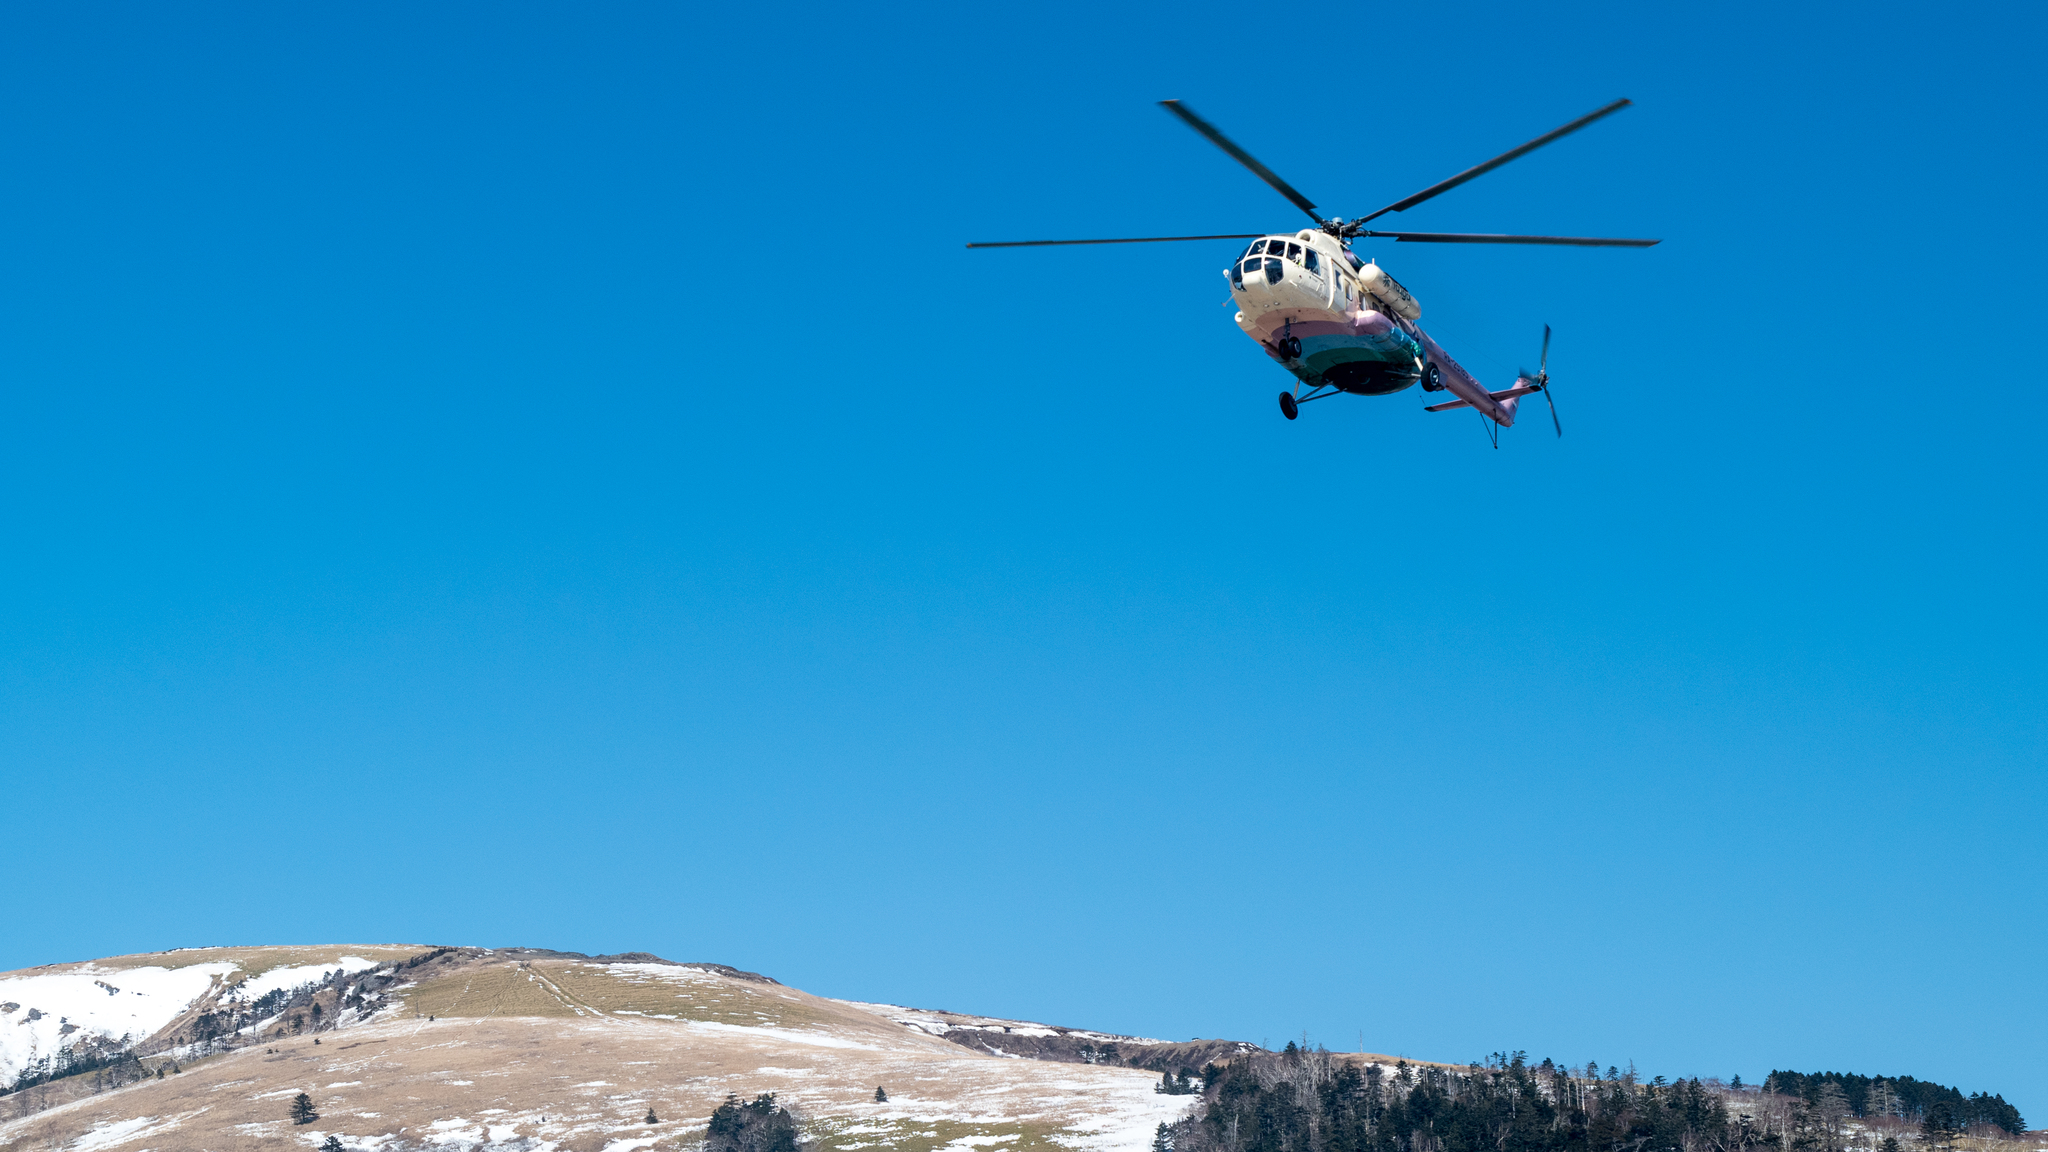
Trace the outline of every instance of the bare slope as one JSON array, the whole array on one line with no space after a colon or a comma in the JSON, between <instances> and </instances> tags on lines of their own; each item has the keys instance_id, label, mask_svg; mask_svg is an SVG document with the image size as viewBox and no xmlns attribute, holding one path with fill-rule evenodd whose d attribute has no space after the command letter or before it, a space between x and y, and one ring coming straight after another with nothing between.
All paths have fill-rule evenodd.
<instances>
[{"instance_id":1,"label":"bare slope","mask_svg":"<svg viewBox=\"0 0 2048 1152\"><path fill-rule=\"evenodd\" d=\"M1163 1072L1201 1069L1204 1065L1257 1049L1255 1045L1236 1041L1197 1039L1179 1043L1022 1021L844 1000L840 1002L915 1030L993 1055L1096 1064L1122 1064Z\"/></svg>"},{"instance_id":2,"label":"bare slope","mask_svg":"<svg viewBox=\"0 0 2048 1152\"><path fill-rule=\"evenodd\" d=\"M0 1098L0 1150L65 1149L69 1152L316 1147L332 1133L348 1148L387 1152L426 1147L631 1152L696 1144L709 1111L728 1094L774 1093L797 1111L824 1152L884 1147L902 1152L1143 1149L1157 1123L1177 1117L1192 1098L1154 1094L1155 1073L1133 1068L1015 1058L968 1047L865 1006L821 998L730 968L533 951L433 950L410 946L337 946L305 949L214 949L53 966L0 975L0 1033L41 1036L43 1020L60 1015L83 1029L149 1031L138 1046L148 1078L117 1088L77 1075ZM286 1119L289 1100L303 1090L321 1115L305 1126ZM44 998L97 1016L40 1009L43 1019L24 1021ZM92 997L120 1007L148 1005L121 1021ZM232 1035L200 1039L223 1019L239 1027ZM887 1088L889 1103L873 1103L876 1086Z\"/></svg>"}]
</instances>

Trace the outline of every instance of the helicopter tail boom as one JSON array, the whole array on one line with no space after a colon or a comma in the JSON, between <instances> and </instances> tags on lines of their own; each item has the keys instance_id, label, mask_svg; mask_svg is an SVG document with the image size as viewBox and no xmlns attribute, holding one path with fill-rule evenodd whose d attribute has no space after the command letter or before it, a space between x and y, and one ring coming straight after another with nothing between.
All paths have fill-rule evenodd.
<instances>
[{"instance_id":1,"label":"helicopter tail boom","mask_svg":"<svg viewBox=\"0 0 2048 1152\"><path fill-rule=\"evenodd\" d=\"M1458 397L1457 401L1430 407L1429 412L1467 406L1473 407L1502 427L1512 426L1520 396L1527 393L1513 388L1497 393L1487 390L1420 328L1416 326L1414 333L1426 351L1429 363L1437 369L1444 387Z\"/></svg>"},{"instance_id":2,"label":"helicopter tail boom","mask_svg":"<svg viewBox=\"0 0 2048 1152\"><path fill-rule=\"evenodd\" d=\"M1518 401L1520 397L1535 393L1541 389L1519 378L1517 385L1508 389L1491 392L1490 396L1496 401L1503 402L1502 406L1507 408L1508 402ZM1443 411L1472 406L1466 401L1461 399L1435 405L1427 406L1424 410L1430 412Z\"/></svg>"}]
</instances>

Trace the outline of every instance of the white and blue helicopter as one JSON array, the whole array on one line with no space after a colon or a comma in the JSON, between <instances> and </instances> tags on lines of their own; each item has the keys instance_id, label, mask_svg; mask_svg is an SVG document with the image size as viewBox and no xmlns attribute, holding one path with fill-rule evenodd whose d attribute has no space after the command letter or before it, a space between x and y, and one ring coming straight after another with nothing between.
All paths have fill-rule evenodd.
<instances>
[{"instance_id":1,"label":"white and blue helicopter","mask_svg":"<svg viewBox=\"0 0 2048 1152\"><path fill-rule=\"evenodd\" d=\"M1630 105L1630 100L1622 98L1487 161L1353 221L1323 217L1311 201L1178 100L1161 101L1166 108L1304 211L1317 226L1290 234L1251 234L969 243L968 248L1022 247L1251 239L1226 271L1240 329L1296 378L1296 386L1278 397L1285 418L1295 420L1301 404L1341 393L1372 396L1393 394L1418 383L1427 391L1449 391L1456 399L1427 406L1429 412L1471 407L1492 421L1488 428L1498 447L1498 429L1512 426L1521 397L1543 392L1558 435L1562 436L1546 368L1551 329L1546 324L1538 370L1521 370L1512 386L1498 391L1485 389L1419 326L1420 307L1411 294L1374 262L1360 261L1348 243L1358 237L1429 243L1558 245L1590 247L1650 247L1660 240L1499 234L1374 231L1365 225L1381 216L1407 210Z\"/></svg>"}]
</instances>

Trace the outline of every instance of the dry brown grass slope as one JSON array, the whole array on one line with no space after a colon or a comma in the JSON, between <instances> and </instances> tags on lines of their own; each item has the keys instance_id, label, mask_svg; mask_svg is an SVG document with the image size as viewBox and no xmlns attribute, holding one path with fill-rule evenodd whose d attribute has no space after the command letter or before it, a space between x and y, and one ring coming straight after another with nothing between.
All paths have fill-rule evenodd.
<instances>
[{"instance_id":1,"label":"dry brown grass slope","mask_svg":"<svg viewBox=\"0 0 2048 1152\"><path fill-rule=\"evenodd\" d=\"M1155 1074L1135 1069L1007 1058L980 1053L841 1002L710 968L465 949L398 971L382 1008L366 1019L331 1010L345 1022L329 1031L278 1038L273 1027L226 1053L201 1057L173 1047L157 1058L183 1070L97 1094L79 1077L0 1099L0 1152L159 1152L315 1148L332 1133L350 1150L521 1148L533 1152L633 1152L695 1145L709 1112L728 1094L773 1093L796 1110L825 1152L877 1148L902 1152L1144 1149L1155 1124L1178 1115L1190 1099L1154 1094ZM207 960L302 965L353 955L392 963L427 951L414 946L207 950ZM201 959L195 951L97 961L99 971ZM306 1126L286 1119L290 1099L303 1090L321 1114ZM872 1102L876 1086L888 1088L888 1104Z\"/></svg>"}]
</instances>

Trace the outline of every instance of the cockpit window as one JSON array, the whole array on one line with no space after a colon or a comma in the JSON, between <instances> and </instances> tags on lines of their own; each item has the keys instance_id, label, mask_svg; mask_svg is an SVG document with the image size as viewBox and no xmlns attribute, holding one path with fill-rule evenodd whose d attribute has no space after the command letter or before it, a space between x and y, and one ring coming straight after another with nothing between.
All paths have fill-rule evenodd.
<instances>
[{"instance_id":1,"label":"cockpit window","mask_svg":"<svg viewBox=\"0 0 2048 1152\"><path fill-rule=\"evenodd\" d=\"M1298 244L1290 243L1287 246L1287 258L1298 260L1301 254L1301 249Z\"/></svg>"},{"instance_id":2,"label":"cockpit window","mask_svg":"<svg viewBox=\"0 0 2048 1152\"><path fill-rule=\"evenodd\" d=\"M1247 255L1257 255L1263 252L1265 240L1254 240L1247 251Z\"/></svg>"}]
</instances>

